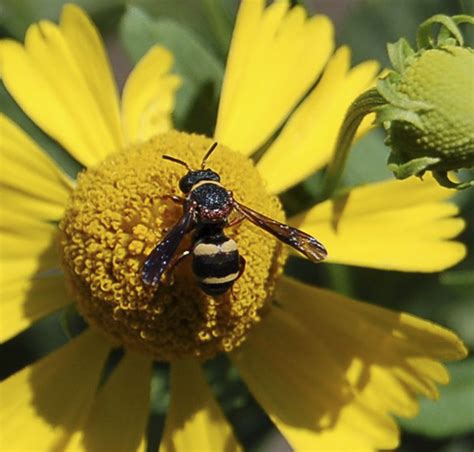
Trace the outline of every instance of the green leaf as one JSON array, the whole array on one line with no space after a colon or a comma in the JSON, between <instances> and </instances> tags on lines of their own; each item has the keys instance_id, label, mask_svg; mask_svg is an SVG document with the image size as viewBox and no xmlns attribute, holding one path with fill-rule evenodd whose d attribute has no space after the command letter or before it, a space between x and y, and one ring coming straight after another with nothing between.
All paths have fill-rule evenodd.
<instances>
[{"instance_id":1,"label":"green leaf","mask_svg":"<svg viewBox=\"0 0 474 452\"><path fill-rule=\"evenodd\" d=\"M387 43L387 52L391 63L395 70L399 73L404 73L406 66L406 61L414 54L414 50L413 50L408 42L405 38L401 38L395 43Z\"/></svg>"},{"instance_id":2,"label":"green leaf","mask_svg":"<svg viewBox=\"0 0 474 452\"><path fill-rule=\"evenodd\" d=\"M464 40L462 35L454 20L450 17L445 15L440 14L436 14L425 21L418 28L416 41L419 48L436 47L436 44L431 34L432 32L432 26L436 23L440 24L449 31L449 32L456 40L460 46L463 46Z\"/></svg>"},{"instance_id":3,"label":"green leaf","mask_svg":"<svg viewBox=\"0 0 474 452\"><path fill-rule=\"evenodd\" d=\"M177 95L177 101L175 111L175 125L179 129L211 135L213 131L224 70L222 63L200 42L199 37L172 19L160 19L154 20L141 10L135 7L129 7L121 22L120 33L126 49L135 62L139 60L153 44L161 44L170 50L175 56L174 72L180 75L183 80L183 84Z\"/></svg>"},{"instance_id":4,"label":"green leaf","mask_svg":"<svg viewBox=\"0 0 474 452\"><path fill-rule=\"evenodd\" d=\"M398 91L396 86L395 86L388 77L384 79L378 79L376 86L378 93L388 102L393 106L398 107L405 110L418 111L425 111L429 110L433 108L430 104L424 101L415 100L411 99L406 95Z\"/></svg>"},{"instance_id":5,"label":"green leaf","mask_svg":"<svg viewBox=\"0 0 474 452\"><path fill-rule=\"evenodd\" d=\"M458 435L474 431L474 357L460 362L447 365L452 379L450 384L441 388L441 395L439 401L432 401L424 399L420 401L420 413L416 418L409 420L401 419L400 423L406 431L417 433L436 438L442 438L454 435Z\"/></svg>"},{"instance_id":6,"label":"green leaf","mask_svg":"<svg viewBox=\"0 0 474 452\"><path fill-rule=\"evenodd\" d=\"M233 24L237 10L238 5L238 1L220 0L194 0L186 2L181 2L177 4L176 0L131 0L130 5L139 8L147 14L153 19L162 19L167 18L175 21L193 32L201 38L203 43L212 51L217 53L221 60L225 61L231 37Z\"/></svg>"},{"instance_id":7,"label":"green leaf","mask_svg":"<svg viewBox=\"0 0 474 452\"><path fill-rule=\"evenodd\" d=\"M30 24L41 19L48 19L57 21L63 5L72 2L67 0L50 0L46 1L30 0L2 0L0 4L0 27L4 29L17 39L22 40L27 29ZM107 25L114 22L123 9L126 0L75 0L74 3L80 6L93 16L98 23Z\"/></svg>"},{"instance_id":8,"label":"green leaf","mask_svg":"<svg viewBox=\"0 0 474 452\"><path fill-rule=\"evenodd\" d=\"M397 179L405 179L411 176L418 176L423 175L424 171L429 170L434 165L440 162L440 158L430 157L421 157L412 159L407 161L397 152L393 151L388 160L388 166L389 170L393 171L394 175Z\"/></svg>"}]
</instances>

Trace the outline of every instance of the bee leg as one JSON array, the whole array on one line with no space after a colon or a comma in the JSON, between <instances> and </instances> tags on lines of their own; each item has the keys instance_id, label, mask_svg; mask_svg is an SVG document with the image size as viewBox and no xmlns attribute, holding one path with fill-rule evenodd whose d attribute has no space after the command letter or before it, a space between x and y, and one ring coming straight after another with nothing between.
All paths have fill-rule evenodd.
<instances>
[{"instance_id":1,"label":"bee leg","mask_svg":"<svg viewBox=\"0 0 474 452\"><path fill-rule=\"evenodd\" d=\"M173 273L173 272L178 264L185 258L191 254L191 250L185 250L179 255L174 257L170 263L167 270L166 271L162 278L161 283L165 286L172 286L174 282Z\"/></svg>"},{"instance_id":2,"label":"bee leg","mask_svg":"<svg viewBox=\"0 0 474 452\"><path fill-rule=\"evenodd\" d=\"M172 201L176 203L181 205L184 204L185 200L185 199L177 195L165 195L160 198L165 199L167 199Z\"/></svg>"},{"instance_id":3,"label":"bee leg","mask_svg":"<svg viewBox=\"0 0 474 452\"><path fill-rule=\"evenodd\" d=\"M228 227L232 227L237 225L241 223L245 218L245 216L239 213L238 212L238 216L237 216L230 221L227 226Z\"/></svg>"},{"instance_id":4,"label":"bee leg","mask_svg":"<svg viewBox=\"0 0 474 452\"><path fill-rule=\"evenodd\" d=\"M240 262L239 269L239 273L235 281L236 281L241 277L244 272L246 265L246 261L244 257L240 255L239 256Z\"/></svg>"}]
</instances>

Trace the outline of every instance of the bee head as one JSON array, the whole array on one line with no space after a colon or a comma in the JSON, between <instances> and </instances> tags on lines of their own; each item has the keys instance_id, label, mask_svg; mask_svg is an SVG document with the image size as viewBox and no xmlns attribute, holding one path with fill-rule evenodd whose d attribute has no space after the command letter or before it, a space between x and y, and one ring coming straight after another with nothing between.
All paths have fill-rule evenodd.
<instances>
[{"instance_id":1,"label":"bee head","mask_svg":"<svg viewBox=\"0 0 474 452\"><path fill-rule=\"evenodd\" d=\"M183 193L189 193L194 185L202 181L213 181L220 182L220 176L215 172L209 169L204 169L202 170L194 170L190 171L184 176L180 179L179 186Z\"/></svg>"},{"instance_id":2,"label":"bee head","mask_svg":"<svg viewBox=\"0 0 474 452\"><path fill-rule=\"evenodd\" d=\"M193 170L189 164L177 158L167 155L163 155L163 159L174 162L186 167L188 169L188 173L180 179L179 186L183 193L189 193L194 185L202 181L211 181L220 182L220 176L215 172L207 168L206 165L207 160L219 144L215 141L205 154L201 163L201 170Z\"/></svg>"}]
</instances>

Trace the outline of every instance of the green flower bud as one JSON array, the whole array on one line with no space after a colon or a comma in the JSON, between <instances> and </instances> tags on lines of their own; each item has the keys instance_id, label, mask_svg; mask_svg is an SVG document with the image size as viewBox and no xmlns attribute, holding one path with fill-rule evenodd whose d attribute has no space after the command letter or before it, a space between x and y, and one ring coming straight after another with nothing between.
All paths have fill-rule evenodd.
<instances>
[{"instance_id":1,"label":"green flower bud","mask_svg":"<svg viewBox=\"0 0 474 452\"><path fill-rule=\"evenodd\" d=\"M320 195L321 199L329 198L336 189L343 172L353 138L362 119L369 113L376 112L376 121L387 129L387 143L392 150L387 164L397 178L404 179L410 176L422 176L427 171L431 171L439 184L451 188L463 189L474 186L474 180L462 183L453 182L448 178L447 171L474 167L474 50L464 46L464 39L457 25L464 22L474 25L474 17L462 15L452 17L435 15L420 25L417 35L417 52L402 38L397 43L388 45L388 51L393 67L385 76L379 79L376 87L361 94L349 107L338 135L334 156L326 171ZM441 26L435 41L431 35L432 26L438 22Z\"/></svg>"},{"instance_id":2,"label":"green flower bud","mask_svg":"<svg viewBox=\"0 0 474 452\"><path fill-rule=\"evenodd\" d=\"M462 16L451 18L444 16L434 16L419 27L418 39L419 50L415 52L404 38L388 47L390 58L394 68L387 77L379 82L377 90L388 103L378 109L378 122L382 122L388 131L387 144L393 149L389 159L389 167L397 178L403 179L410 176L422 176L425 171L431 171L441 185L458 188L465 188L474 185L474 181L460 184L449 181L446 172L474 166L474 51L470 48L462 47L463 40L456 23L467 21L473 23L473 18ZM441 28L437 41L433 41L429 33L431 25L436 22L441 22Z\"/></svg>"}]
</instances>

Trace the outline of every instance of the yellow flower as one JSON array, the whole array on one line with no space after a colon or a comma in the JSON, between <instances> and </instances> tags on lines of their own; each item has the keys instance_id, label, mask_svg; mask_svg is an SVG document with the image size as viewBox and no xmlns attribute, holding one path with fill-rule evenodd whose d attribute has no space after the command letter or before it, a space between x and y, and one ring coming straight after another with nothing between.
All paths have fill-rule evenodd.
<instances>
[{"instance_id":1,"label":"yellow flower","mask_svg":"<svg viewBox=\"0 0 474 452\"><path fill-rule=\"evenodd\" d=\"M177 269L175 286L158 288L157 295L139 279L139 264L179 216L179 208L161 197L166 193L178 194L177 183L184 169L160 158L164 152L197 164L212 139L171 131L171 115L179 79L170 73L174 60L167 50L154 46L137 65L125 85L121 105L99 35L87 16L74 5L64 7L59 26L43 21L30 27L24 45L8 40L1 42L1 77L9 93L33 121L87 168L75 185L11 119L1 115L1 270L2 297L1 336L4 341L29 327L34 321L74 301L91 326L60 349L6 379L1 386L2 450L134 450L144 447L153 357L171 362L171 398L160 450L237 450L239 444L208 386L198 360L225 350L257 401L296 450L366 450L395 448L399 434L391 414L412 417L418 412L417 394L437 398L436 383L446 384L450 378L439 361L461 359L467 352L455 334L427 321L346 298L280 275L286 255L280 243L246 222L231 231L248 266L232 292L215 299L202 295L185 264ZM328 163L344 112L352 100L372 84L378 66L370 61L350 69L348 48L334 49L332 24L322 15L307 19L303 10L280 0L265 9L263 0L243 0L241 5L231 45L214 138L221 147L209 162L241 201L283 220L284 215L275 196ZM405 271L431 272L444 269L464 258L464 246L449 240L464 228L454 206L445 202L450 192L431 181L388 181L353 189L334 229L335 203L329 200L288 221L319 238L329 248L329 262ZM111 348L125 344L125 355L102 385L100 381ZM247 157L280 131L255 168Z\"/></svg>"}]
</instances>

